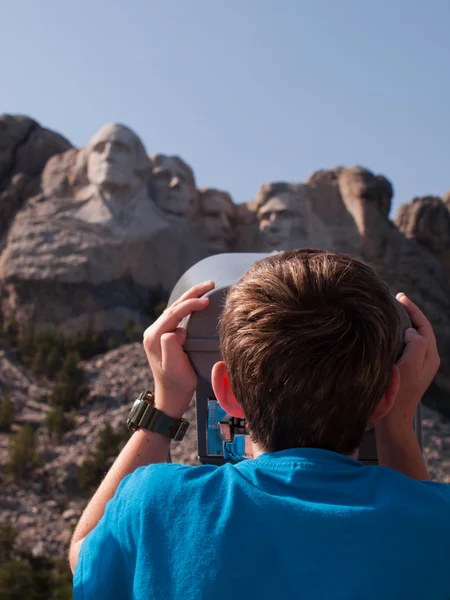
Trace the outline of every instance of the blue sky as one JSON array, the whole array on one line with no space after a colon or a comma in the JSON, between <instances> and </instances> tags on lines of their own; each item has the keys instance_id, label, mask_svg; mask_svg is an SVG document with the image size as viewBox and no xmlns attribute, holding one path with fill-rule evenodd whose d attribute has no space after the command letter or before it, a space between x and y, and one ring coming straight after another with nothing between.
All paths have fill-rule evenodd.
<instances>
[{"instance_id":1,"label":"blue sky","mask_svg":"<svg viewBox=\"0 0 450 600\"><path fill-rule=\"evenodd\" d=\"M237 203L251 199L260 183L277 180L302 181L314 170L340 165L360 164L389 177L394 184L396 204L427 193L441 194L450 188L450 4L447 0L199 0L79 0L75 3L58 0L6 0L2 5L0 112L27 114L67 137L74 145L83 146L106 121L126 123L140 135L148 151L179 154L193 166L198 184L229 190Z\"/></svg>"}]
</instances>

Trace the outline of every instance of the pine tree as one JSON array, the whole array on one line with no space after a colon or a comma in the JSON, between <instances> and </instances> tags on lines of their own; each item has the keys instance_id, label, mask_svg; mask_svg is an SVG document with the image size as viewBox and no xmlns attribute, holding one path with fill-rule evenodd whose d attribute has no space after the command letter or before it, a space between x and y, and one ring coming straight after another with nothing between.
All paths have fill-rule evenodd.
<instances>
[{"instance_id":1,"label":"pine tree","mask_svg":"<svg viewBox=\"0 0 450 600\"><path fill-rule=\"evenodd\" d=\"M19 431L10 443L9 450L9 458L8 471L14 478L21 479L37 464L37 447L35 431L28 425L24 425Z\"/></svg>"},{"instance_id":2,"label":"pine tree","mask_svg":"<svg viewBox=\"0 0 450 600\"><path fill-rule=\"evenodd\" d=\"M72 600L72 575L65 558L53 559L43 557L34 557L29 552L16 548L16 531L11 525L0 525L0 600L63 600Z\"/></svg>"},{"instance_id":3,"label":"pine tree","mask_svg":"<svg viewBox=\"0 0 450 600\"><path fill-rule=\"evenodd\" d=\"M12 402L10 394L7 394L0 399L0 431L9 431L11 426L14 421L14 415L15 411L13 402Z\"/></svg>"},{"instance_id":4,"label":"pine tree","mask_svg":"<svg viewBox=\"0 0 450 600\"><path fill-rule=\"evenodd\" d=\"M80 357L78 353L71 351L65 358L61 368L57 376L57 380L52 393L51 401L54 406L60 406L65 410L72 408L76 408L79 404L84 392L83 386L84 378L83 370L79 369L78 364Z\"/></svg>"},{"instance_id":5,"label":"pine tree","mask_svg":"<svg viewBox=\"0 0 450 600\"><path fill-rule=\"evenodd\" d=\"M13 318L5 323L4 330L4 334L7 344L15 348L17 345L19 333L19 328L17 320Z\"/></svg>"},{"instance_id":6,"label":"pine tree","mask_svg":"<svg viewBox=\"0 0 450 600\"><path fill-rule=\"evenodd\" d=\"M35 334L32 328L27 328L18 339L17 346L18 354L19 358L25 365L29 365L32 361L32 357L33 357L36 351L36 341Z\"/></svg>"},{"instance_id":7,"label":"pine tree","mask_svg":"<svg viewBox=\"0 0 450 600\"><path fill-rule=\"evenodd\" d=\"M139 339L140 335L133 320L132 319L128 319L125 323L123 328L123 332L126 340L131 342L132 341L136 341Z\"/></svg>"},{"instance_id":8,"label":"pine tree","mask_svg":"<svg viewBox=\"0 0 450 600\"><path fill-rule=\"evenodd\" d=\"M0 564L0 600L23 600L26 598L32 599L36 598L33 575L32 569L27 561L10 561Z\"/></svg>"},{"instance_id":9,"label":"pine tree","mask_svg":"<svg viewBox=\"0 0 450 600\"><path fill-rule=\"evenodd\" d=\"M12 560L13 556L13 552L14 546L16 541L17 533L15 529L12 525L8 524L0 524L0 564L6 561Z\"/></svg>"},{"instance_id":10,"label":"pine tree","mask_svg":"<svg viewBox=\"0 0 450 600\"><path fill-rule=\"evenodd\" d=\"M53 562L53 580L54 582L51 596L51 600L72 600L73 580L72 574L71 572L66 559L55 559Z\"/></svg>"},{"instance_id":11,"label":"pine tree","mask_svg":"<svg viewBox=\"0 0 450 600\"><path fill-rule=\"evenodd\" d=\"M31 368L33 375L39 375L45 371L45 365L47 357L47 350L43 345L38 345L32 361Z\"/></svg>"},{"instance_id":12,"label":"pine tree","mask_svg":"<svg viewBox=\"0 0 450 600\"><path fill-rule=\"evenodd\" d=\"M121 432L115 433L108 423L99 432L97 443L95 450L90 452L80 467L79 476L79 488L83 491L89 492L100 483L102 478L114 459L118 454L123 441Z\"/></svg>"},{"instance_id":13,"label":"pine tree","mask_svg":"<svg viewBox=\"0 0 450 600\"><path fill-rule=\"evenodd\" d=\"M73 351L68 353L57 376L57 382L68 383L74 384L73 385L78 388L81 387L83 383L84 377L83 371L77 366L80 361L80 356L77 352L73 352Z\"/></svg>"},{"instance_id":14,"label":"pine tree","mask_svg":"<svg viewBox=\"0 0 450 600\"><path fill-rule=\"evenodd\" d=\"M45 372L47 376L52 380L61 367L61 354L60 350L55 346L47 356L45 363Z\"/></svg>"},{"instance_id":15,"label":"pine tree","mask_svg":"<svg viewBox=\"0 0 450 600\"><path fill-rule=\"evenodd\" d=\"M95 455L96 460L99 464L106 463L108 459L116 457L119 451L119 447L121 440L120 435L114 432L108 423L100 430Z\"/></svg>"},{"instance_id":16,"label":"pine tree","mask_svg":"<svg viewBox=\"0 0 450 600\"><path fill-rule=\"evenodd\" d=\"M47 415L43 424L47 427L51 439L57 443L61 442L63 435L73 427L74 421L73 417L65 413L62 406L58 405L53 408Z\"/></svg>"}]
</instances>

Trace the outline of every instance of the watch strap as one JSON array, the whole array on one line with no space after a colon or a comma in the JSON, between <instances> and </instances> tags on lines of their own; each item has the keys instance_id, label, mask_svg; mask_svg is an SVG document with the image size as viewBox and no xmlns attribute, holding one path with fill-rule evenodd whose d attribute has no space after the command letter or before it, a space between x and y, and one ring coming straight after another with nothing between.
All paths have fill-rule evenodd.
<instances>
[{"instance_id":1,"label":"watch strap","mask_svg":"<svg viewBox=\"0 0 450 600\"><path fill-rule=\"evenodd\" d=\"M182 440L190 424L184 419L174 419L153 406L154 397L152 392L147 391L140 394L139 398L135 402L128 417L127 422L129 429L135 430L141 427L148 430L165 436L176 441Z\"/></svg>"}]
</instances>

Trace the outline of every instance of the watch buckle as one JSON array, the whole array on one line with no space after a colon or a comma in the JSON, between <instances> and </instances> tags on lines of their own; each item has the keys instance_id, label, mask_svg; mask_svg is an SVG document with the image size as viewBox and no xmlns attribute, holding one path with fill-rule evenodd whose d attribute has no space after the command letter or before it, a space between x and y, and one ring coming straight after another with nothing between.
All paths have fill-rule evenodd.
<instances>
[{"instance_id":1,"label":"watch buckle","mask_svg":"<svg viewBox=\"0 0 450 600\"><path fill-rule=\"evenodd\" d=\"M186 432L189 426L189 422L183 419L182 419L180 424L176 432L173 437L173 441L180 441L183 439Z\"/></svg>"}]
</instances>

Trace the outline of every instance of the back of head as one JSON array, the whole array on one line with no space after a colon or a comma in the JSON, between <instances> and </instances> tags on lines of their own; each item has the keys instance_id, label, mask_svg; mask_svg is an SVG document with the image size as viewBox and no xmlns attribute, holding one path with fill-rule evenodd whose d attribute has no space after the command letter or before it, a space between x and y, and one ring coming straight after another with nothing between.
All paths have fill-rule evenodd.
<instances>
[{"instance_id":1,"label":"back of head","mask_svg":"<svg viewBox=\"0 0 450 600\"><path fill-rule=\"evenodd\" d=\"M372 268L346 255L310 249L288 251L267 257L255 263L229 291L220 324L221 349L227 368L233 393L242 405L253 440L267 452L299 447L317 447L349 455L360 445L368 420L382 396L399 351L399 321L393 299L388 289Z\"/></svg>"}]
</instances>

